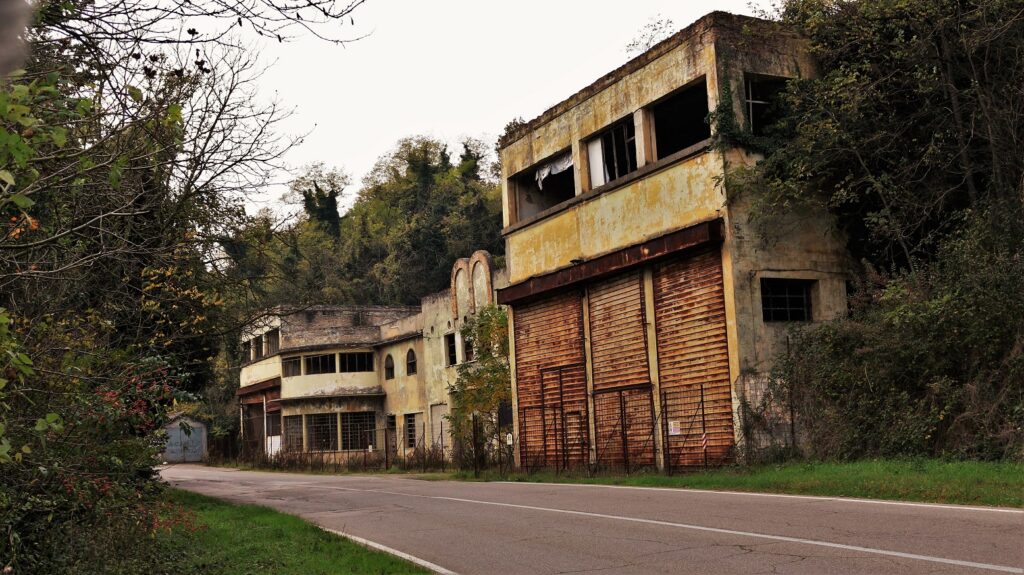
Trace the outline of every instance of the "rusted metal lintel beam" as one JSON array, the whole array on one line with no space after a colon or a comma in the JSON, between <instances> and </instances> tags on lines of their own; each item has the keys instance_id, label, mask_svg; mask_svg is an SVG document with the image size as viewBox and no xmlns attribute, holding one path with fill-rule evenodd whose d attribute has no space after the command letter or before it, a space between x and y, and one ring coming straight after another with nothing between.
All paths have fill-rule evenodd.
<instances>
[{"instance_id":1,"label":"rusted metal lintel beam","mask_svg":"<svg viewBox=\"0 0 1024 575\"><path fill-rule=\"evenodd\" d=\"M608 275L688 249L720 242L724 236L724 223L722 219L717 219L701 223L623 249L546 274L528 279L498 291L497 298L499 304L509 305L537 295Z\"/></svg>"}]
</instances>

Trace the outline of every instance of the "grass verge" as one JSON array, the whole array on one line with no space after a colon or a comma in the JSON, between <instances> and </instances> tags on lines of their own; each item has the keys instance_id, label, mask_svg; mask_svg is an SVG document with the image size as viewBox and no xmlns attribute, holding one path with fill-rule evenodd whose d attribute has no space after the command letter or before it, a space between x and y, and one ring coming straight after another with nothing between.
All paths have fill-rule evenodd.
<instances>
[{"instance_id":1,"label":"grass verge","mask_svg":"<svg viewBox=\"0 0 1024 575\"><path fill-rule=\"evenodd\" d=\"M186 491L171 489L168 495L170 501L194 513L197 530L178 528L160 534L178 573L200 573L212 575L238 575L260 573L311 575L429 573L419 567L385 553L365 548L348 540L327 532L299 518L256 505L238 505Z\"/></svg>"},{"instance_id":2,"label":"grass verge","mask_svg":"<svg viewBox=\"0 0 1024 575\"><path fill-rule=\"evenodd\" d=\"M571 483L762 492L825 496L833 496L972 505L1024 507L1024 463L960 462L933 460L871 460L867 461L836 463L795 463L730 468L671 476L652 473L628 475L599 475L591 476L542 472L530 474L512 474L502 477L489 472L475 479L470 471L450 474L448 478L464 480ZM434 474L423 479L442 479Z\"/></svg>"}]
</instances>

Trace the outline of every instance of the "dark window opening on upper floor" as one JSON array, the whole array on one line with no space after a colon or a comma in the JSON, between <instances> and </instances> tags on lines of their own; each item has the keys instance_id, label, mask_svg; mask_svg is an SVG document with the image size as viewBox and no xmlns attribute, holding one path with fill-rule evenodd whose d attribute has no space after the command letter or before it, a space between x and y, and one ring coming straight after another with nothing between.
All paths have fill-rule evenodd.
<instances>
[{"instance_id":1,"label":"dark window opening on upper floor","mask_svg":"<svg viewBox=\"0 0 1024 575\"><path fill-rule=\"evenodd\" d=\"M509 179L509 191L513 196L516 216L515 221L520 221L533 216L547 209L567 201L575 196L575 177L571 151L566 151Z\"/></svg>"},{"instance_id":2,"label":"dark window opening on upper floor","mask_svg":"<svg viewBox=\"0 0 1024 575\"><path fill-rule=\"evenodd\" d=\"M770 126L779 120L781 111L778 99L779 95L785 90L787 79L778 77L754 75L746 75L745 80L745 98L748 129L755 135L764 136Z\"/></svg>"},{"instance_id":3,"label":"dark window opening on upper floor","mask_svg":"<svg viewBox=\"0 0 1024 575\"><path fill-rule=\"evenodd\" d=\"M473 343L468 340L464 340L463 345L464 351L463 362L472 362L474 359L474 350Z\"/></svg>"},{"instance_id":4,"label":"dark window opening on upper floor","mask_svg":"<svg viewBox=\"0 0 1024 575\"><path fill-rule=\"evenodd\" d=\"M708 139L711 135L708 120L708 93L705 79L701 78L698 82L679 91L653 106L651 111L654 134L656 158L661 159Z\"/></svg>"},{"instance_id":5,"label":"dark window opening on upper floor","mask_svg":"<svg viewBox=\"0 0 1024 575\"><path fill-rule=\"evenodd\" d=\"M317 355L305 356L305 374L309 375L331 373L336 373L336 358L335 354L325 354L323 355Z\"/></svg>"},{"instance_id":6,"label":"dark window opening on upper floor","mask_svg":"<svg viewBox=\"0 0 1024 575\"><path fill-rule=\"evenodd\" d=\"M340 370L343 373L360 372L372 372L374 368L373 352L350 352L340 354Z\"/></svg>"},{"instance_id":7,"label":"dark window opening on upper floor","mask_svg":"<svg viewBox=\"0 0 1024 575\"><path fill-rule=\"evenodd\" d=\"M256 336L252 341L254 355L253 359L260 359L264 357L263 336Z\"/></svg>"},{"instance_id":8,"label":"dark window opening on upper floor","mask_svg":"<svg viewBox=\"0 0 1024 575\"><path fill-rule=\"evenodd\" d=\"M282 377L293 377L302 375L302 357L296 356L282 359Z\"/></svg>"},{"instance_id":9,"label":"dark window opening on upper floor","mask_svg":"<svg viewBox=\"0 0 1024 575\"><path fill-rule=\"evenodd\" d=\"M407 375L413 375L417 373L417 364L415 350L409 349L407 353L406 372Z\"/></svg>"},{"instance_id":10,"label":"dark window opening on upper floor","mask_svg":"<svg viewBox=\"0 0 1024 575\"><path fill-rule=\"evenodd\" d=\"M763 318L764 322L795 321L812 321L811 296L811 289L815 280L776 278L761 278L761 295Z\"/></svg>"},{"instance_id":11,"label":"dark window opening on upper floor","mask_svg":"<svg viewBox=\"0 0 1024 575\"><path fill-rule=\"evenodd\" d=\"M595 188L626 175L637 169L637 149L635 135L635 127L632 116L616 124L602 134L588 141L587 146L590 180L590 187Z\"/></svg>"},{"instance_id":12,"label":"dark window opening on upper floor","mask_svg":"<svg viewBox=\"0 0 1024 575\"><path fill-rule=\"evenodd\" d=\"M243 362L251 360L252 350L252 344L251 340L247 340L242 342L240 349L240 356Z\"/></svg>"},{"instance_id":13,"label":"dark window opening on upper floor","mask_svg":"<svg viewBox=\"0 0 1024 575\"><path fill-rule=\"evenodd\" d=\"M266 345L267 349L267 355L273 355L279 352L280 348L280 331L277 329L273 329L265 334Z\"/></svg>"},{"instance_id":14,"label":"dark window opening on upper floor","mask_svg":"<svg viewBox=\"0 0 1024 575\"><path fill-rule=\"evenodd\" d=\"M385 358L384 367L384 375L386 380L391 380L395 378L395 369L394 362L392 357L389 353Z\"/></svg>"},{"instance_id":15,"label":"dark window opening on upper floor","mask_svg":"<svg viewBox=\"0 0 1024 575\"><path fill-rule=\"evenodd\" d=\"M445 346L447 365L452 366L457 363L456 349L456 342L455 333L445 335Z\"/></svg>"}]
</instances>

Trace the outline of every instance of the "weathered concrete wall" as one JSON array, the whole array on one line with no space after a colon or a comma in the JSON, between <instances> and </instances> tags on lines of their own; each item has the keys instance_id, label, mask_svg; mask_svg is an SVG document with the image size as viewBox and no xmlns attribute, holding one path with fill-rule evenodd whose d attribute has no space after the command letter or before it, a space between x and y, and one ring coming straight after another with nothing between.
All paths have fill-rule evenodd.
<instances>
[{"instance_id":1,"label":"weathered concrete wall","mask_svg":"<svg viewBox=\"0 0 1024 575\"><path fill-rule=\"evenodd\" d=\"M378 374L381 387L387 395L384 407L385 413L395 415L399 427L401 427L404 415L423 411L425 403L425 368L422 336L378 347L378 356L381 366ZM395 368L395 377L390 380L384 378L384 360L389 354L393 357ZM417 372L412 375L408 375L406 359L410 349L416 354Z\"/></svg>"},{"instance_id":2,"label":"weathered concrete wall","mask_svg":"<svg viewBox=\"0 0 1024 575\"><path fill-rule=\"evenodd\" d=\"M355 345L375 343L381 339L381 331L380 326L417 313L419 309L411 307L353 306L337 307L322 306L311 308L282 317L281 338L282 349L290 349L343 344Z\"/></svg>"},{"instance_id":3,"label":"weathered concrete wall","mask_svg":"<svg viewBox=\"0 0 1024 575\"><path fill-rule=\"evenodd\" d=\"M243 387L269 380L281 376L281 366L280 357L275 355L249 364L242 368L240 374L240 386Z\"/></svg>"}]
</instances>

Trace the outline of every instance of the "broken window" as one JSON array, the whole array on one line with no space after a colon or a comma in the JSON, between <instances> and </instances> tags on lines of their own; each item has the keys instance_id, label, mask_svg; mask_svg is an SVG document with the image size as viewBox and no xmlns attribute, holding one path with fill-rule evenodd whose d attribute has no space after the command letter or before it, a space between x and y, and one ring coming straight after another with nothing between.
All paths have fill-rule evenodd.
<instances>
[{"instance_id":1,"label":"broken window","mask_svg":"<svg viewBox=\"0 0 1024 575\"><path fill-rule=\"evenodd\" d=\"M456 347L456 342L455 333L445 335L445 346L447 362L448 367L457 364Z\"/></svg>"},{"instance_id":2,"label":"broken window","mask_svg":"<svg viewBox=\"0 0 1024 575\"><path fill-rule=\"evenodd\" d=\"M386 380L391 380L395 378L395 369L394 362L392 356L389 354L385 357L384 374Z\"/></svg>"},{"instance_id":3,"label":"broken window","mask_svg":"<svg viewBox=\"0 0 1024 575\"><path fill-rule=\"evenodd\" d=\"M416 355L413 349L409 349L407 353L407 359L406 364L407 368L406 375L413 375L417 373L417 364Z\"/></svg>"},{"instance_id":4,"label":"broken window","mask_svg":"<svg viewBox=\"0 0 1024 575\"><path fill-rule=\"evenodd\" d=\"M635 126L631 117L616 124L602 134L588 141L587 145L591 188L595 188L621 177L637 169L637 150L635 136Z\"/></svg>"},{"instance_id":5,"label":"broken window","mask_svg":"<svg viewBox=\"0 0 1024 575\"><path fill-rule=\"evenodd\" d=\"M265 335L267 350L267 355L273 355L279 352L280 346L280 333L277 328L266 333Z\"/></svg>"},{"instance_id":6,"label":"broken window","mask_svg":"<svg viewBox=\"0 0 1024 575\"><path fill-rule=\"evenodd\" d=\"M340 370L343 373L360 372L372 372L374 368L373 352L350 352L350 353L340 353Z\"/></svg>"},{"instance_id":7,"label":"broken window","mask_svg":"<svg viewBox=\"0 0 1024 575\"><path fill-rule=\"evenodd\" d=\"M341 413L341 450L364 450L373 443L373 438L375 427L375 412L369 412Z\"/></svg>"},{"instance_id":8,"label":"broken window","mask_svg":"<svg viewBox=\"0 0 1024 575\"><path fill-rule=\"evenodd\" d=\"M708 112L708 93L705 79L701 78L698 82L675 93L652 107L651 112L655 138L655 148L657 160L664 158L710 138L710 126L707 120Z\"/></svg>"},{"instance_id":9,"label":"broken window","mask_svg":"<svg viewBox=\"0 0 1024 575\"><path fill-rule=\"evenodd\" d=\"M326 414L315 414L306 416L307 434L307 438L309 445L309 451L336 451L338 435L337 430L337 415L333 413Z\"/></svg>"},{"instance_id":10,"label":"broken window","mask_svg":"<svg viewBox=\"0 0 1024 575\"><path fill-rule=\"evenodd\" d=\"M336 358L335 354L325 354L323 355L317 355L305 356L305 374L309 375L331 373L336 373Z\"/></svg>"},{"instance_id":11,"label":"broken window","mask_svg":"<svg viewBox=\"0 0 1024 575\"><path fill-rule=\"evenodd\" d=\"M510 193L514 194L516 210L516 221L520 221L573 198L575 194L575 177L571 151L566 151L511 178L509 182Z\"/></svg>"},{"instance_id":12,"label":"broken window","mask_svg":"<svg viewBox=\"0 0 1024 575\"><path fill-rule=\"evenodd\" d=\"M464 353L463 360L465 362L472 362L474 359L474 348L472 342L469 340L463 340L463 348Z\"/></svg>"},{"instance_id":13,"label":"broken window","mask_svg":"<svg viewBox=\"0 0 1024 575\"><path fill-rule=\"evenodd\" d=\"M302 362L300 355L299 356L291 357L282 359L282 377L290 377L301 376Z\"/></svg>"},{"instance_id":14,"label":"broken window","mask_svg":"<svg viewBox=\"0 0 1024 575\"><path fill-rule=\"evenodd\" d=\"M405 445L409 448L415 448L417 439L416 426L416 414L406 414L404 418L405 430Z\"/></svg>"},{"instance_id":15,"label":"broken window","mask_svg":"<svg viewBox=\"0 0 1024 575\"><path fill-rule=\"evenodd\" d=\"M251 360L252 346L251 340L246 340L241 343L240 350L240 356L243 362Z\"/></svg>"},{"instance_id":16,"label":"broken window","mask_svg":"<svg viewBox=\"0 0 1024 575\"><path fill-rule=\"evenodd\" d=\"M787 79L778 77L751 75L747 75L745 79L746 108L748 128L755 135L762 136L766 134L766 129L780 118L780 111L778 103L778 95L785 90Z\"/></svg>"},{"instance_id":17,"label":"broken window","mask_svg":"<svg viewBox=\"0 0 1024 575\"><path fill-rule=\"evenodd\" d=\"M791 321L811 321L811 288L814 283L814 280L772 278L761 278L761 295L763 316L764 322Z\"/></svg>"}]
</instances>

